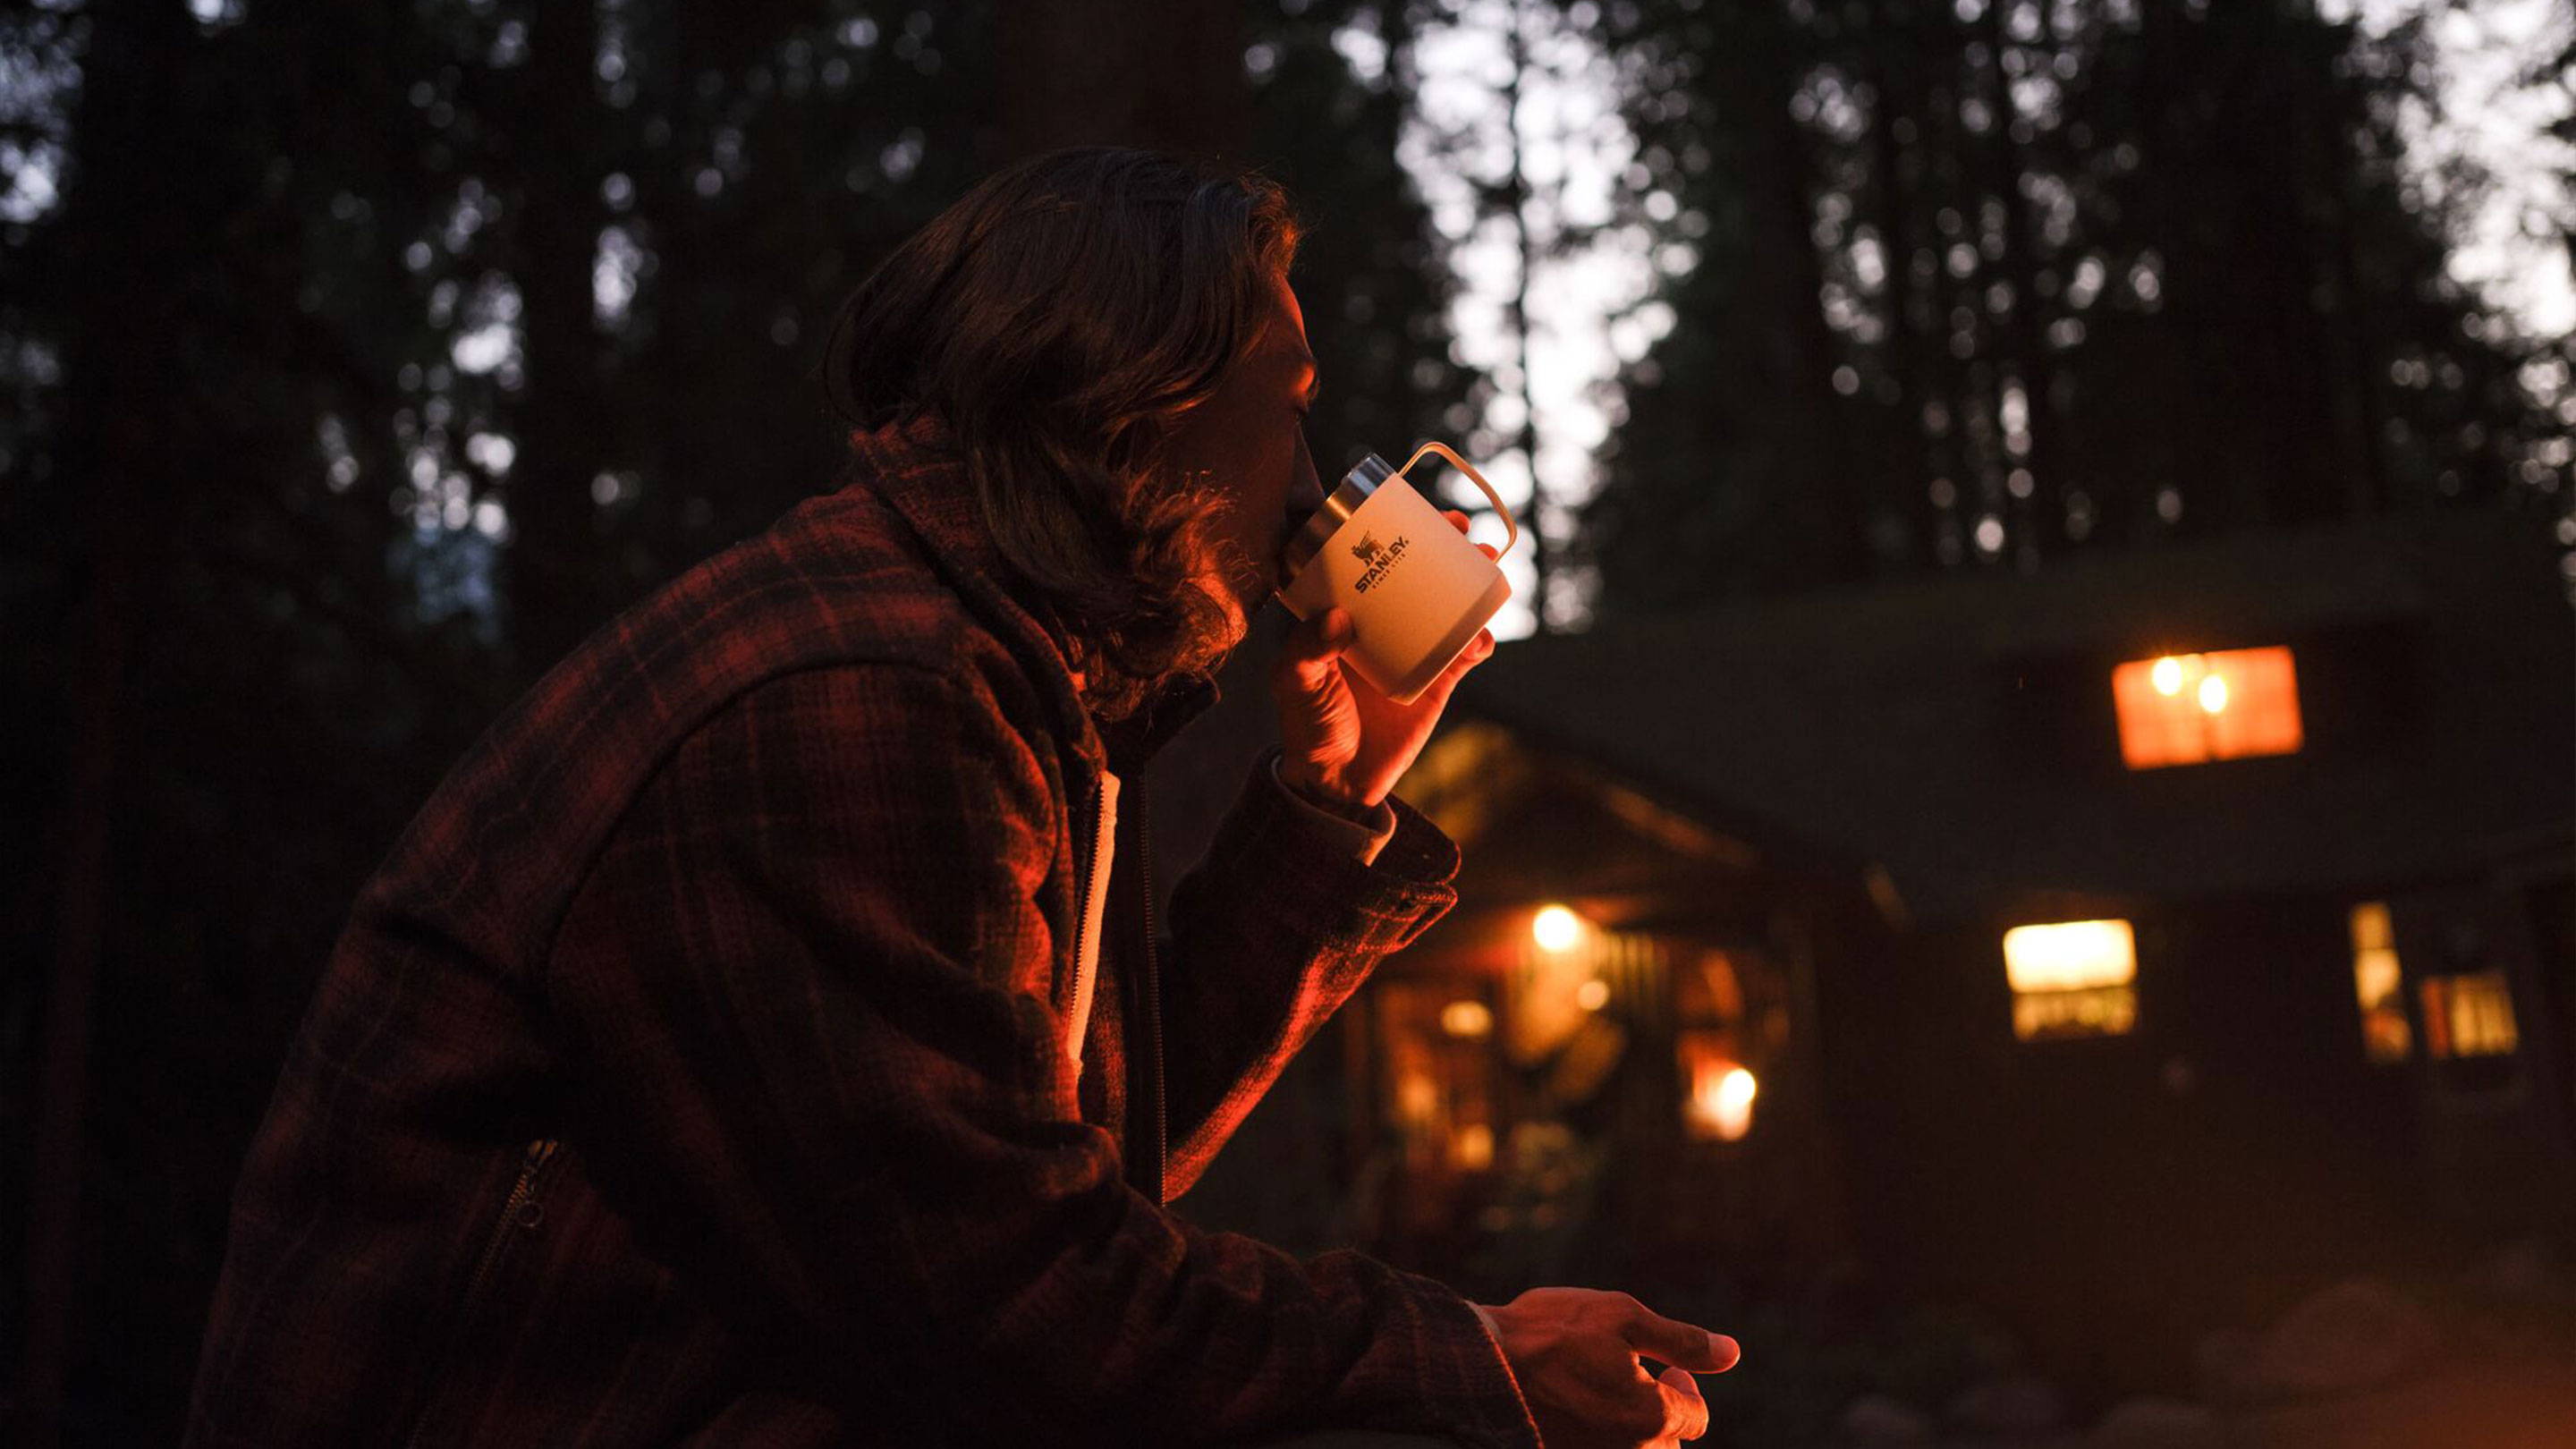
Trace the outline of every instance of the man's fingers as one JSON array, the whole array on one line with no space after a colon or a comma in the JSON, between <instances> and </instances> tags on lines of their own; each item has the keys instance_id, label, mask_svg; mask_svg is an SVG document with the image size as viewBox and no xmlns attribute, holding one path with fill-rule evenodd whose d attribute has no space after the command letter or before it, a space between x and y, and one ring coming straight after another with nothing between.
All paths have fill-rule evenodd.
<instances>
[{"instance_id":1,"label":"man's fingers","mask_svg":"<svg viewBox=\"0 0 2576 1449\"><path fill-rule=\"evenodd\" d=\"M1443 510L1443 516L1448 519L1457 530L1463 534L1469 531L1470 522L1467 514L1457 510ZM1473 545L1486 554L1489 559L1499 559L1499 551L1492 545L1483 543Z\"/></svg>"},{"instance_id":2,"label":"man's fingers","mask_svg":"<svg viewBox=\"0 0 2576 1449\"><path fill-rule=\"evenodd\" d=\"M1329 676L1354 635L1348 611L1334 607L1293 627L1283 640L1277 667L1307 689L1319 688Z\"/></svg>"},{"instance_id":3,"label":"man's fingers","mask_svg":"<svg viewBox=\"0 0 2576 1449\"><path fill-rule=\"evenodd\" d=\"M1489 631L1480 631L1478 638L1461 651L1424 692L1417 697L1417 704L1426 701L1442 704L1467 672L1492 654L1496 646Z\"/></svg>"},{"instance_id":4,"label":"man's fingers","mask_svg":"<svg viewBox=\"0 0 2576 1449\"><path fill-rule=\"evenodd\" d=\"M1692 1371L1675 1366L1668 1366L1656 1377L1668 1394L1689 1402L1705 1406L1704 1395Z\"/></svg>"},{"instance_id":5,"label":"man's fingers","mask_svg":"<svg viewBox=\"0 0 2576 1449\"><path fill-rule=\"evenodd\" d=\"M1623 1328L1628 1344L1637 1351L1677 1367L1695 1372L1723 1372L1734 1366L1741 1352L1733 1339L1656 1315L1639 1305Z\"/></svg>"},{"instance_id":6,"label":"man's fingers","mask_svg":"<svg viewBox=\"0 0 2576 1449\"><path fill-rule=\"evenodd\" d=\"M1710 1410L1698 1385L1689 1371L1679 1367L1667 1367L1656 1379L1665 1404L1667 1432L1683 1440L1697 1440L1707 1431L1710 1421Z\"/></svg>"}]
</instances>

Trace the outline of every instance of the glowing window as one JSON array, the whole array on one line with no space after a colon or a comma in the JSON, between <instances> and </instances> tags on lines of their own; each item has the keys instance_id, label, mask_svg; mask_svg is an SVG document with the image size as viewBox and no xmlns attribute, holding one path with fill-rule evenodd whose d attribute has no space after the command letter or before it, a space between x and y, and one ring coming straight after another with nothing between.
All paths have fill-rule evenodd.
<instances>
[{"instance_id":1,"label":"glowing window","mask_svg":"<svg viewBox=\"0 0 2576 1449\"><path fill-rule=\"evenodd\" d=\"M2296 753L2304 744L2292 652L2278 646L2162 657L2117 665L2112 680L2124 762L2136 770L2244 757Z\"/></svg>"},{"instance_id":2,"label":"glowing window","mask_svg":"<svg viewBox=\"0 0 2576 1449\"><path fill-rule=\"evenodd\" d=\"M2435 1058L2512 1055L2518 1044L2518 1031L2507 978L2501 970L2424 978L2420 986L2427 1054Z\"/></svg>"},{"instance_id":3,"label":"glowing window","mask_svg":"<svg viewBox=\"0 0 2576 1449\"><path fill-rule=\"evenodd\" d=\"M2404 1010L2399 959L2395 950L2388 909L2384 902L2367 902L2353 907L2350 917L2354 980L2366 1058L2373 1063L2392 1063L2405 1061L2411 1052L2411 1030Z\"/></svg>"},{"instance_id":4,"label":"glowing window","mask_svg":"<svg viewBox=\"0 0 2576 1449\"><path fill-rule=\"evenodd\" d=\"M2008 978L2014 992L2014 1028L2018 1039L2123 1035L2133 1029L2136 1017L2134 932L2126 920L2097 920L2021 926L2006 931L2003 942Z\"/></svg>"},{"instance_id":5,"label":"glowing window","mask_svg":"<svg viewBox=\"0 0 2576 1449\"><path fill-rule=\"evenodd\" d=\"M1383 979L1371 987L1377 1005L1372 1011L1383 1127L1404 1173L1433 1183L1490 1167L1495 1154L1497 1111L1487 1043L1497 1025L1491 1005L1450 982ZM1407 1206L1429 1212L1438 1202L1435 1193Z\"/></svg>"}]
</instances>

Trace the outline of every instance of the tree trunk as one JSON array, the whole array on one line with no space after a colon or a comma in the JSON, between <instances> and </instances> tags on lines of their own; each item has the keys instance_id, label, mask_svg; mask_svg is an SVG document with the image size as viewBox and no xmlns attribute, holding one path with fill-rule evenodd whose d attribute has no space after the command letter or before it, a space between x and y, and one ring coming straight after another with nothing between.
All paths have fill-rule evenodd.
<instances>
[{"instance_id":1,"label":"tree trunk","mask_svg":"<svg viewBox=\"0 0 2576 1449\"><path fill-rule=\"evenodd\" d=\"M1058 0L1051 4L1011 7L993 30L997 86L994 120L981 145L990 166L1064 146L1105 144L1145 147L1204 161L1241 164L1251 129L1250 95L1244 70L1244 26L1238 7L1185 0Z\"/></svg>"},{"instance_id":2,"label":"tree trunk","mask_svg":"<svg viewBox=\"0 0 2576 1449\"><path fill-rule=\"evenodd\" d=\"M508 486L511 539L505 556L512 643L521 676L531 679L565 655L598 621L606 599L590 482L601 466L601 347L593 316L593 262L605 214L597 183L596 146L605 121L592 78L599 46L598 9L588 2L531 6L527 59L519 68L522 89L508 147L496 168L508 265L520 290L524 400L512 421L517 451Z\"/></svg>"},{"instance_id":3,"label":"tree trunk","mask_svg":"<svg viewBox=\"0 0 2576 1449\"><path fill-rule=\"evenodd\" d=\"M1937 521L1929 496L1926 462L1931 441L1922 432L1926 399L1921 335L1915 327L1916 290L1912 267L1916 244L1912 213L1915 189L1906 182L1904 148L1896 133L1899 120L1910 120L1921 107L1914 71L1915 45L1905 0L1873 0L1864 51L1867 78L1876 94L1870 136L1877 219L1885 265L1885 362L1896 388L1895 425L1886 431L1888 483L1894 490L1899 515L1906 520L1908 549L1929 550Z\"/></svg>"},{"instance_id":4,"label":"tree trunk","mask_svg":"<svg viewBox=\"0 0 2576 1449\"><path fill-rule=\"evenodd\" d=\"M40 1449L61 1439L64 1383L77 1351L76 1290L84 1253L80 1205L90 1079L91 1005L107 920L128 671L172 567L174 482L185 462L164 420L182 414L183 367L161 344L182 335L190 272L170 266L163 248L211 220L190 204L207 200L187 66L197 37L181 7L104 1L89 8L91 34L73 137L73 163L52 245L81 268L78 300L65 308L63 412L57 452L63 478L90 496L85 528L94 562L75 616L79 649L71 692L58 900L44 1013L41 1094L28 1207L24 1323L12 1442Z\"/></svg>"},{"instance_id":5,"label":"tree trunk","mask_svg":"<svg viewBox=\"0 0 2576 1449\"><path fill-rule=\"evenodd\" d=\"M2022 552L2034 562L2041 533L2038 521L2063 517L2062 499L2064 458L2049 401L2054 371L2037 320L2040 303L2033 254L2038 245L2020 185L2025 163L2021 146L2012 133L2018 111L2011 92L2012 74L2003 62L2010 42L2000 18L2000 4L1987 3L1980 24L1993 69L1994 133L1988 151L1990 184L2005 213L2005 243L2000 270L2013 295L2010 313L2000 321L2023 397L2029 442L2026 458L2020 463L2033 479L2028 497L2006 505L2019 511Z\"/></svg>"},{"instance_id":6,"label":"tree trunk","mask_svg":"<svg viewBox=\"0 0 2576 1449\"><path fill-rule=\"evenodd\" d=\"M1538 473L1534 397L1531 374L1533 352L1529 306L1538 251L1528 215L1532 196L1526 168L1527 144L1522 131L1523 83L1530 65L1523 0L1513 0L1507 48L1509 72L1504 98L1511 150L1511 167L1505 193L1518 252L1515 289L1507 309L1506 323L1515 337L1522 417L1517 443L1527 469L1529 490L1522 527L1528 541L1533 577L1530 602L1534 633L1548 634L1551 556L1545 524L1544 491Z\"/></svg>"},{"instance_id":7,"label":"tree trunk","mask_svg":"<svg viewBox=\"0 0 2576 1449\"><path fill-rule=\"evenodd\" d=\"M1789 108L1812 63L1807 32L1774 2L1746 9L1744 53L1720 65L1731 72L1718 83L1737 92L1731 123L1744 135L1749 269L1741 291L1759 328L1757 382L1777 410L1752 424L1747 466L1768 497L1765 513L1775 520L1761 544L1772 588L1796 590L1849 582L1866 573L1864 521L1844 410L1829 381L1837 344L1821 309L1822 266L1814 236L1814 171L1808 138Z\"/></svg>"}]
</instances>

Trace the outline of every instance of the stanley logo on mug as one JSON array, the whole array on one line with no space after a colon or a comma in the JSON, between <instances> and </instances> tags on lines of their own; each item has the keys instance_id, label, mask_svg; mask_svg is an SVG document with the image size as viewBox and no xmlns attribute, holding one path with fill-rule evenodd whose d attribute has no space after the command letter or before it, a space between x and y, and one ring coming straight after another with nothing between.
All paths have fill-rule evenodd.
<instances>
[{"instance_id":1,"label":"stanley logo on mug","mask_svg":"<svg viewBox=\"0 0 2576 1449\"><path fill-rule=\"evenodd\" d=\"M1364 535L1361 541L1352 547L1351 553L1365 565L1364 571L1352 585L1355 593L1365 593L1379 581L1408 548L1409 538L1399 534L1391 544L1379 545L1373 536Z\"/></svg>"}]
</instances>

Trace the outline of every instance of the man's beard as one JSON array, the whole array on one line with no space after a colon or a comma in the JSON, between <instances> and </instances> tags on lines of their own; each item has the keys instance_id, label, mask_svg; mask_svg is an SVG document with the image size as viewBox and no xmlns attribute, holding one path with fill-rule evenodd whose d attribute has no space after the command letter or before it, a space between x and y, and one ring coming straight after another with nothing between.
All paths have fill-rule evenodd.
<instances>
[{"instance_id":1,"label":"man's beard","mask_svg":"<svg viewBox=\"0 0 2576 1449\"><path fill-rule=\"evenodd\" d=\"M1216 575L1202 580L1202 585L1223 611L1226 620L1219 657L1230 656L1249 634L1251 617L1270 596L1269 571L1229 540L1216 548L1220 569Z\"/></svg>"}]
</instances>

